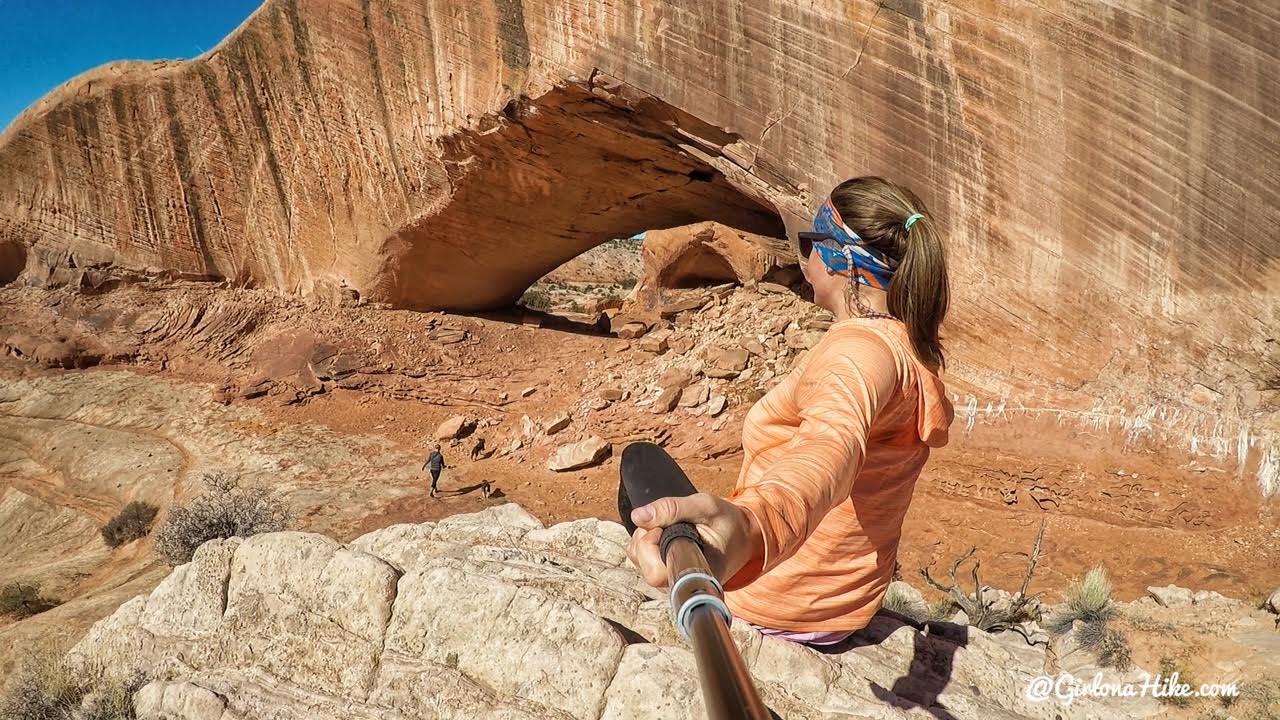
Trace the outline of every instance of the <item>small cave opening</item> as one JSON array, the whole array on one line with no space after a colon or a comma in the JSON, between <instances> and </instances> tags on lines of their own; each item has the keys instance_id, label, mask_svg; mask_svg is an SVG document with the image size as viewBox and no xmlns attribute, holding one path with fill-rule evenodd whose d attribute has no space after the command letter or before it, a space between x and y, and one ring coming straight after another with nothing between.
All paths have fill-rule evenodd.
<instances>
[{"instance_id":1,"label":"small cave opening","mask_svg":"<svg viewBox=\"0 0 1280 720\"><path fill-rule=\"evenodd\" d=\"M659 275L659 288L686 289L739 281L738 277L730 263L721 255L696 248L690 248L680 255L671 263L665 267Z\"/></svg>"},{"instance_id":2,"label":"small cave opening","mask_svg":"<svg viewBox=\"0 0 1280 720\"><path fill-rule=\"evenodd\" d=\"M25 270L27 259L27 251L25 246L18 242L0 243L0 287L6 286L17 280Z\"/></svg>"}]
</instances>

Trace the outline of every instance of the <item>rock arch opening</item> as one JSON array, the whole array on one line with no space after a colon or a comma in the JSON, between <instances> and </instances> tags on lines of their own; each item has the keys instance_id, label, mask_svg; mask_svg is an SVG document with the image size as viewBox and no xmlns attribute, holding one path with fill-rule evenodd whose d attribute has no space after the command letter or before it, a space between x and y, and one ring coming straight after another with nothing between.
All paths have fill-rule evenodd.
<instances>
[{"instance_id":1,"label":"rock arch opening","mask_svg":"<svg viewBox=\"0 0 1280 720\"><path fill-rule=\"evenodd\" d=\"M478 129L451 137L444 149L444 162L450 173L451 199L445 208L400 229L384 244L383 263L370 296L402 307L475 311L511 306L538 279L595 246L639 233L712 221L785 244L786 230L777 208L760 194L736 185L708 162L717 149L738 141L736 136L708 124L656 98L597 76L585 83L562 85L535 99L511 103L501 113L485 118ZM691 276L724 271L697 260Z\"/></svg>"}]
</instances>

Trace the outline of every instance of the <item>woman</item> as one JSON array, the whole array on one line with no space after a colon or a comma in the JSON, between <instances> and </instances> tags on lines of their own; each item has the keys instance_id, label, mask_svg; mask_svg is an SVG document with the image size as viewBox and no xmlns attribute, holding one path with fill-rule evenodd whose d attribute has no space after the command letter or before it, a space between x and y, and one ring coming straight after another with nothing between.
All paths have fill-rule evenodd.
<instances>
[{"instance_id":1,"label":"woman","mask_svg":"<svg viewBox=\"0 0 1280 720\"><path fill-rule=\"evenodd\" d=\"M632 512L637 529L627 551L649 585L665 587L668 573L656 547L663 527L682 521L696 524L712 567L726 589L726 602L735 615L772 635L812 645L833 645L867 624L878 608L892 576L901 528L916 480L932 448L945 445L953 412L938 374L945 362L938 332L950 299L942 244L932 220L912 192L877 177L861 177L839 184L818 210L811 232L799 234L803 273L814 289L814 302L833 313L836 321L801 363L746 414L743 433L744 462L735 490L726 500L707 494L663 499Z\"/></svg>"}]
</instances>

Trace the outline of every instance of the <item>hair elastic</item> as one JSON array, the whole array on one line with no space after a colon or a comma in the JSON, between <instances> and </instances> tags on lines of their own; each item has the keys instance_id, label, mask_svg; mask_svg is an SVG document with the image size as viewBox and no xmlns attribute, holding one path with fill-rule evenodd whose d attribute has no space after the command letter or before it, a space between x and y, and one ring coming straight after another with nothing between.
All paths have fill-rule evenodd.
<instances>
[{"instance_id":1,"label":"hair elastic","mask_svg":"<svg viewBox=\"0 0 1280 720\"><path fill-rule=\"evenodd\" d=\"M905 229L909 231L912 225L915 221L924 217L922 213L912 213L907 219L904 223Z\"/></svg>"}]
</instances>

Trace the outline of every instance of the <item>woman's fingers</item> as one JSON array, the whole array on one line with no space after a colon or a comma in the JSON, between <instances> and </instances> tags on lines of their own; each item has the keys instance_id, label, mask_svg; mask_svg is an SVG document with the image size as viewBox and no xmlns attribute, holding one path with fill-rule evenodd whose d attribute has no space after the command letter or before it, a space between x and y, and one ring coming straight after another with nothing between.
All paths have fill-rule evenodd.
<instances>
[{"instance_id":1,"label":"woman's fingers","mask_svg":"<svg viewBox=\"0 0 1280 720\"><path fill-rule=\"evenodd\" d=\"M632 511L632 522L639 527L648 529L665 527L681 522L688 522L696 524L707 523L715 518L719 508L714 497L703 493L683 497L666 497Z\"/></svg>"},{"instance_id":2,"label":"woman's fingers","mask_svg":"<svg viewBox=\"0 0 1280 720\"><path fill-rule=\"evenodd\" d=\"M668 573L665 563L660 554L659 543L662 533L661 529L651 529L637 528L626 548L626 554L639 571L645 582L654 587L666 587L668 583Z\"/></svg>"}]
</instances>

